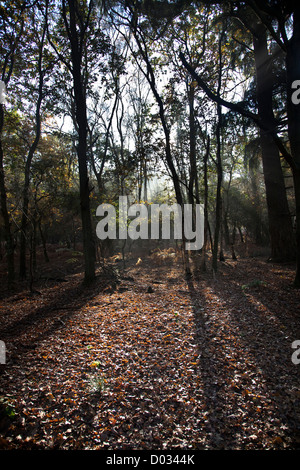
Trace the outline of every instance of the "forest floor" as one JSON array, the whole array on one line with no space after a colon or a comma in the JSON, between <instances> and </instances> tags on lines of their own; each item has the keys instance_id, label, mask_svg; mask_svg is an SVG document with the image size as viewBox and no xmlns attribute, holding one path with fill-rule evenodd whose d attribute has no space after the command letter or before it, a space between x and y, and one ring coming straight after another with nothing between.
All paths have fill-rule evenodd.
<instances>
[{"instance_id":1,"label":"forest floor","mask_svg":"<svg viewBox=\"0 0 300 470\"><path fill-rule=\"evenodd\" d=\"M0 304L1 319L0 338L6 344L6 364L0 365L0 448L23 449L47 449L166 450L177 449L226 450L300 449L300 366L292 362L292 342L300 339L300 292L292 288L294 266L267 263L264 259L239 259L222 263L215 277L209 272L185 278L180 261L168 254L164 257L147 257L137 264L137 259L131 259L115 284L109 276L99 276L94 284L87 288L82 286L82 274L70 272L61 278L49 277L35 286L37 291L30 294L27 288L8 295L2 288ZM58 267L62 273L65 257L57 257Z\"/></svg>"}]
</instances>

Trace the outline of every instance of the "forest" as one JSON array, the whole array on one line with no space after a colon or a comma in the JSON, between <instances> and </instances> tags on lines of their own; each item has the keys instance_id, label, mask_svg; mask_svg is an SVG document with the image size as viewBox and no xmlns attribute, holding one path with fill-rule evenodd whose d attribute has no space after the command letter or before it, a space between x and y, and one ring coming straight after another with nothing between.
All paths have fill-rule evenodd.
<instances>
[{"instance_id":1,"label":"forest","mask_svg":"<svg viewBox=\"0 0 300 470\"><path fill-rule=\"evenodd\" d=\"M288 0L0 0L0 450L35 450L176 451L176 455L191 456L201 450L300 450L300 5Z\"/></svg>"}]
</instances>

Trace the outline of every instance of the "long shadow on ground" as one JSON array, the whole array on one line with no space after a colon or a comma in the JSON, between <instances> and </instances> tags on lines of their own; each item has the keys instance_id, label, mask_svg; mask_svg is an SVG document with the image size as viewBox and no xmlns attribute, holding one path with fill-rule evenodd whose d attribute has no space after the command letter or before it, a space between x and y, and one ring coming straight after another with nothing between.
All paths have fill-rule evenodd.
<instances>
[{"instance_id":1,"label":"long shadow on ground","mask_svg":"<svg viewBox=\"0 0 300 470\"><path fill-rule=\"evenodd\" d=\"M206 408L205 421L198 422L207 438L207 446L212 449L226 449L299 448L300 413L299 398L300 383L298 370L291 360L291 341L300 335L299 323L295 331L295 315L288 314L289 326L284 315L284 309L278 309L278 292L273 291L274 304L268 296L268 307L264 306L263 296L257 289L253 295L246 295L240 284L231 276L225 279L220 273L218 281L194 282L189 279L188 284L194 313L195 329L195 336L199 346L199 375L201 376Z\"/></svg>"}]
</instances>

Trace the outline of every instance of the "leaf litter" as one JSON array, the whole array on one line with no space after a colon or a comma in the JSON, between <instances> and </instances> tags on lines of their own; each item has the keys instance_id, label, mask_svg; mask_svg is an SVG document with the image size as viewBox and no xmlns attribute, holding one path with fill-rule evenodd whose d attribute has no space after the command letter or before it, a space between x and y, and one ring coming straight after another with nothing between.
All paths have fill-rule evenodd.
<instances>
[{"instance_id":1,"label":"leaf litter","mask_svg":"<svg viewBox=\"0 0 300 470\"><path fill-rule=\"evenodd\" d=\"M92 286L83 288L81 275L68 275L66 282L39 287L39 295L31 296L25 291L1 300L2 317L0 335L7 347L7 363L0 366L0 447L15 449L180 449L221 450L300 449L300 393L299 366L292 362L292 342L300 337L299 317L300 293L292 288L293 271L290 266L268 264L261 260L245 259L223 263L215 278L208 273L185 279L181 265L177 260L161 263L149 258L127 268L120 281L111 288L99 277Z\"/></svg>"}]
</instances>

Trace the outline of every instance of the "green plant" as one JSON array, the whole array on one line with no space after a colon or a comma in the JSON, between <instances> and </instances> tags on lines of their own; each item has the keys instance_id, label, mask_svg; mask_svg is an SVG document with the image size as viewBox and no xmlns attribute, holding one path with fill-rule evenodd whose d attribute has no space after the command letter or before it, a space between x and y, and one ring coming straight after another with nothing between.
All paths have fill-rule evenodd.
<instances>
[{"instance_id":1,"label":"green plant","mask_svg":"<svg viewBox=\"0 0 300 470\"><path fill-rule=\"evenodd\" d=\"M101 372L99 371L90 376L89 381L89 389L91 393L100 393L104 391L106 387L106 380ZM90 365L90 367L97 369L101 368L101 362L99 361L93 361Z\"/></svg>"},{"instance_id":2,"label":"green plant","mask_svg":"<svg viewBox=\"0 0 300 470\"><path fill-rule=\"evenodd\" d=\"M258 286L266 285L266 282L264 281L258 280L254 280L247 284L244 284L242 287L243 290L254 287L260 287Z\"/></svg>"},{"instance_id":3,"label":"green plant","mask_svg":"<svg viewBox=\"0 0 300 470\"><path fill-rule=\"evenodd\" d=\"M4 417L5 416L11 419L13 419L14 418L16 413L15 410L14 406L12 405L6 397L0 397L0 416Z\"/></svg>"},{"instance_id":4,"label":"green plant","mask_svg":"<svg viewBox=\"0 0 300 470\"><path fill-rule=\"evenodd\" d=\"M78 261L78 259L76 258L69 258L71 259L67 259L66 262L66 263L70 264L79 262Z\"/></svg>"},{"instance_id":5,"label":"green plant","mask_svg":"<svg viewBox=\"0 0 300 470\"><path fill-rule=\"evenodd\" d=\"M82 252L78 251L73 251L72 254L73 257L81 256L82 254Z\"/></svg>"},{"instance_id":6,"label":"green plant","mask_svg":"<svg viewBox=\"0 0 300 470\"><path fill-rule=\"evenodd\" d=\"M101 373L99 373L91 377L90 378L89 385L89 389L91 393L101 393L105 391L106 387L106 381L104 377Z\"/></svg>"},{"instance_id":7,"label":"green plant","mask_svg":"<svg viewBox=\"0 0 300 470\"><path fill-rule=\"evenodd\" d=\"M175 321L178 322L179 318L179 312L177 311L172 312L174 313Z\"/></svg>"}]
</instances>

